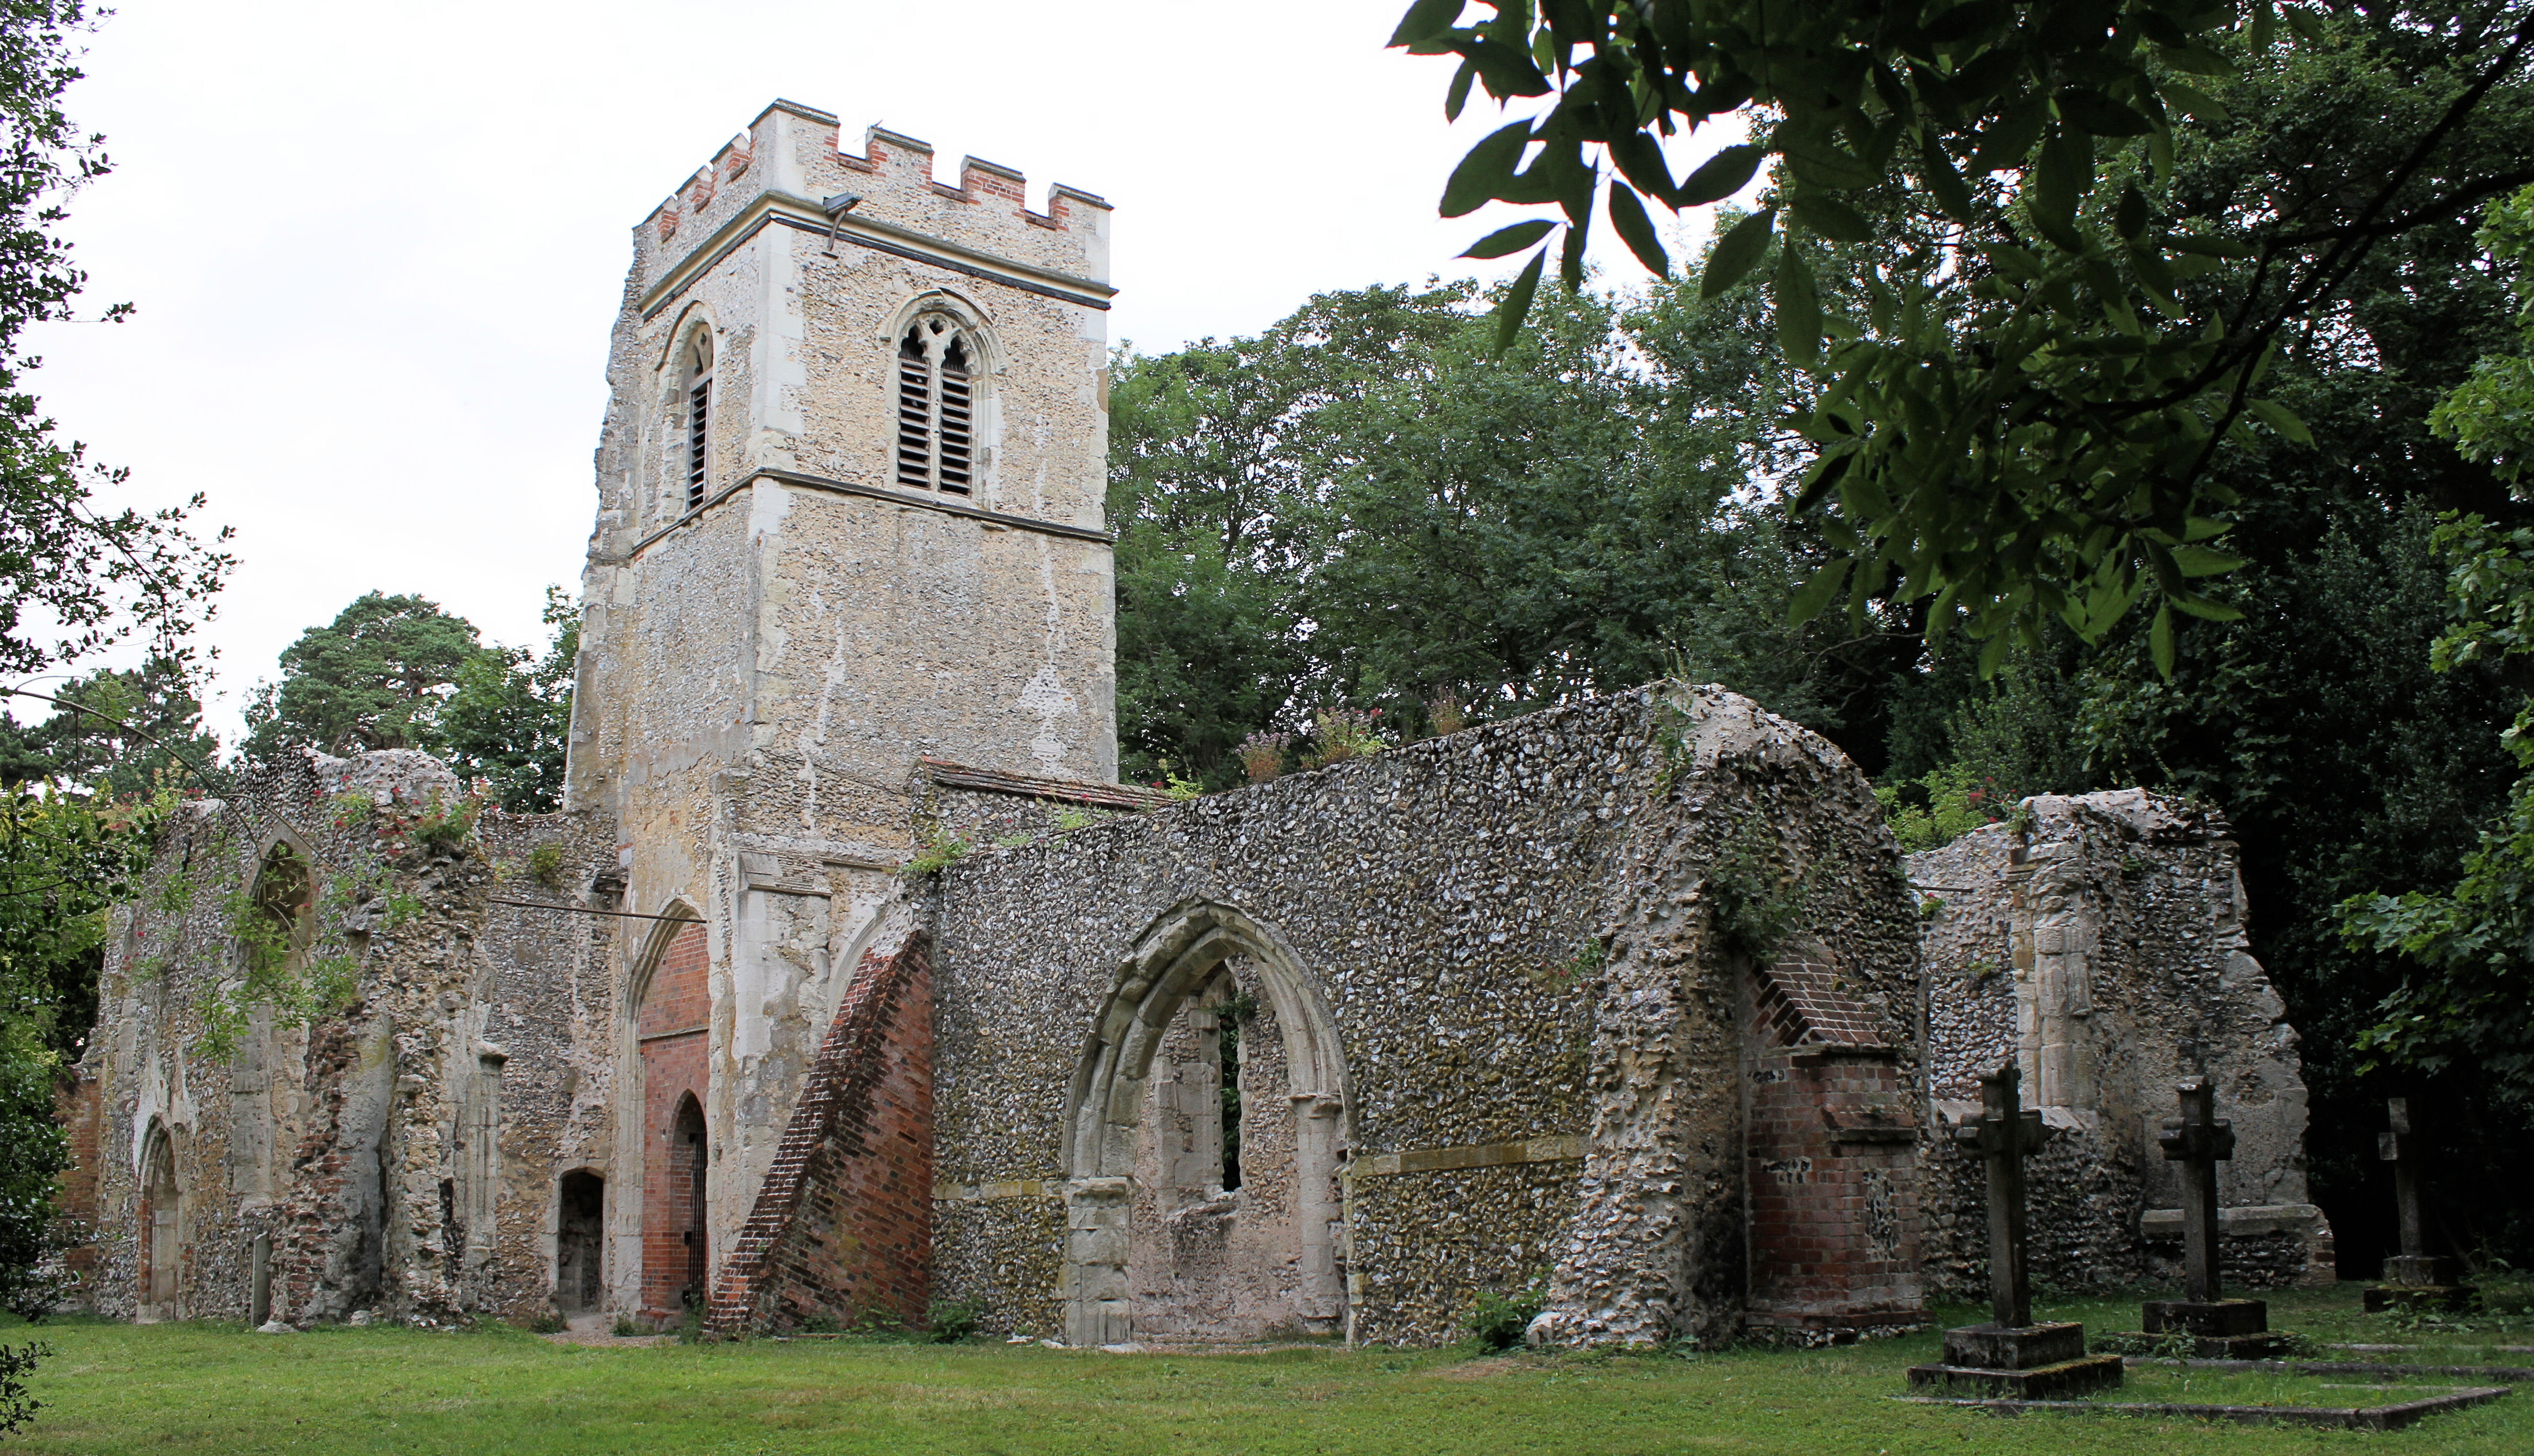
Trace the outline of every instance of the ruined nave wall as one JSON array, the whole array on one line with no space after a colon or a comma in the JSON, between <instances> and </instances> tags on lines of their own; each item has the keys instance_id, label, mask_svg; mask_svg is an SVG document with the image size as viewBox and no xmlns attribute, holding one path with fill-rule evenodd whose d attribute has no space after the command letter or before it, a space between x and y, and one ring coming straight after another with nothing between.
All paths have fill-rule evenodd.
<instances>
[{"instance_id":1,"label":"ruined nave wall","mask_svg":"<svg viewBox=\"0 0 2534 1456\"><path fill-rule=\"evenodd\" d=\"M992 1327L1103 1343L1133 1334L1124 1268L1138 1230L1124 1199L1162 1034L1217 963L1251 964L1286 1038L1315 1067L1290 1071L1289 1117L1307 1160L1314 1117L1336 1120L1334 1247L1348 1327L1356 1338L1429 1343L1450 1338L1479 1290L1547 1276L1575 1339L1655 1339L1714 1332L1736 1318L1743 1277L1738 1090L1740 957L1718 917L1811 940L1873 1011L1906 1077L1915 1076L1914 927L1891 843L1864 780L1826 743L1720 691L1665 688L1547 711L963 861L942 874L935 906L937 1046L936 1294L980 1302ZM1302 1267L1294 1297L1299 1322L1321 1317Z\"/></svg>"},{"instance_id":2,"label":"ruined nave wall","mask_svg":"<svg viewBox=\"0 0 2534 1456\"><path fill-rule=\"evenodd\" d=\"M1924 934L1930 1085L1940 1124L1958 1122L1977 1107L1977 1076L2011 1057L2022 1067L2025 1103L2042 1107L2049 1136L2030 1173L2035 1278L2065 1287L2126 1286L2178 1274L2180 1183L2153 1140L2182 1078L2206 1073L2239 1139L2234 1160L2219 1165L2229 1282L2274 1286L2332 1275L2330 1230L2308 1196L2305 1154L2307 1095L2285 1006L2248 947L2246 905L2230 827L2212 808L2134 789L2082 796L2028 798L2016 818L1908 858L1910 879L1927 902ZM1967 1296L1985 1285L1980 1167L1939 1136L1927 1145L1930 1287Z\"/></svg>"},{"instance_id":3,"label":"ruined nave wall","mask_svg":"<svg viewBox=\"0 0 2534 1456\"><path fill-rule=\"evenodd\" d=\"M573 904L614 862L613 836L581 816L477 815L471 831L436 844L421 831L429 817L461 811L463 789L436 759L400 750L341 759L302 754L251 770L233 799L186 805L164 830L141 896L115 912L103 977L99 1028L81 1069L96 1096L94 1305L108 1315L238 1318L250 1312L257 1237L271 1239L272 1314L289 1321L343 1318L358 1311L408 1319L542 1313L552 1287L557 1179L570 1166L606 1170L616 921L493 903L493 896ZM244 968L235 918L281 845L314 871L302 973L346 977L349 999L320 1006L305 1026L268 1007L249 1016L231 1056L205 1047L208 1008ZM169 1302L151 1301L147 1254L160 1239L175 1241ZM176 1207L147 1196L147 1164L163 1139Z\"/></svg>"}]
</instances>

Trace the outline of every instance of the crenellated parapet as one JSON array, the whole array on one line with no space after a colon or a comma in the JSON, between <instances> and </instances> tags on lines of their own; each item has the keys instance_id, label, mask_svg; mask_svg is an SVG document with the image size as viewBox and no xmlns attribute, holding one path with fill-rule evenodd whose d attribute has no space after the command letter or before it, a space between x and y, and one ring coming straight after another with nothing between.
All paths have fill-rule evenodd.
<instances>
[{"instance_id":1,"label":"crenellated parapet","mask_svg":"<svg viewBox=\"0 0 2534 1456\"><path fill-rule=\"evenodd\" d=\"M778 99L685 181L635 227L637 287L651 287L732 242L734 233L767 225L788 225L832 237L837 244L887 247L921 239L971 259L1012 264L1021 273L1103 286L1108 276L1108 203L1095 194L1060 183L1051 189L1046 212L1031 211L1026 202L1027 176L1017 169L972 156L961 157L955 187L935 180L934 147L875 125L866 129L859 153L844 149L837 117L830 114ZM846 194L856 199L849 212L829 212L828 202Z\"/></svg>"}]
</instances>

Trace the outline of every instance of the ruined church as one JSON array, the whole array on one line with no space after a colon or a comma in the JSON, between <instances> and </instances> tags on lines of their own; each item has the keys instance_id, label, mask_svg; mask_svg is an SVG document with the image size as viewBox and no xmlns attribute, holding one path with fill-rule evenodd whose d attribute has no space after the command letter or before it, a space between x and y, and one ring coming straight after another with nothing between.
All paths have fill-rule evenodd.
<instances>
[{"instance_id":1,"label":"ruined church","mask_svg":"<svg viewBox=\"0 0 2534 1456\"><path fill-rule=\"evenodd\" d=\"M142 894L114 915L96 1031L67 1092L83 1300L111 1316L314 1323L582 1317L738 1331L972 1314L982 1330L1086 1346L1313 1337L1430 1345L1454 1338L1482 1295L1537 1289L1541 1342L1836 1341L1924 1325L1926 1304L1982 1278L1976 1165L1951 1138L1983 1068L2017 1059L2052 1128L2033 1212L2036 1269L2059 1284L2127 1283L2171 1267L2181 1219L2152 1140L2176 1076L2209 1074L2244 1140L2224 1189L2231 1281L2329 1278L2330 1233L2306 1196L2296 1036L2247 941L2232 841L2212 810L2137 793L2030 801L2014 819L1904 860L1867 782L1830 743L1720 689L1672 682L1530 713L1187 802L1116 780L1112 543L1105 516L1110 206L1060 184L1033 211L1020 172L969 157L943 182L925 143L778 100L641 220L611 346L564 812L506 815L421 753L293 754L169 824Z\"/></svg>"}]
</instances>

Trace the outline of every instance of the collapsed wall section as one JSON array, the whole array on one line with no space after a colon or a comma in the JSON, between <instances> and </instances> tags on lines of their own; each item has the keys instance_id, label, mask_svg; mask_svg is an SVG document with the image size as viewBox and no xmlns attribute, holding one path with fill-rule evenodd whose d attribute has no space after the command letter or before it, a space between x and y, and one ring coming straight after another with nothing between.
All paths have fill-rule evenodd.
<instances>
[{"instance_id":1,"label":"collapsed wall section","mask_svg":"<svg viewBox=\"0 0 2534 1456\"><path fill-rule=\"evenodd\" d=\"M166 825L138 899L113 913L97 1031L80 1068L99 1106L93 1162L96 1308L140 1319L265 1315L300 1323L365 1314L433 1321L478 1311L532 1316L548 1307L558 1165L604 1141L606 1062L579 1051L614 1012L610 920L494 902L495 897L573 906L613 862L612 835L583 816L511 817L475 804L443 765L423 755L395 750L341 759L306 753L251 769L233 800L187 804ZM251 980L243 926L272 925L271 960ZM272 987L271 998L229 995L241 981ZM270 1306L254 1306L260 1265Z\"/></svg>"},{"instance_id":2,"label":"collapsed wall section","mask_svg":"<svg viewBox=\"0 0 2534 1456\"><path fill-rule=\"evenodd\" d=\"M1908 858L1909 877L1923 900L1930 1092L1940 1128L1976 1114L1979 1075L2013 1057L2049 1130L2029 1173L2034 1278L2072 1288L2125 1285L2179 1277L2180 1181L2153 1141L2163 1119L2175 1115L2174 1085L2186 1076L2208 1075L2239 1141L2234 1161L2219 1165L2227 1281L2254 1288L2331 1279L2331 1231L2308 1196L2305 1165L2306 1092L2285 1006L2248 947L2245 901L2230 827L2212 808L2134 789L2076 797L2034 796L2012 819ZM1980 1164L1940 1135L1929 1142L1925 1164L1930 1290L1968 1299L1985 1287L1985 1223Z\"/></svg>"}]
</instances>

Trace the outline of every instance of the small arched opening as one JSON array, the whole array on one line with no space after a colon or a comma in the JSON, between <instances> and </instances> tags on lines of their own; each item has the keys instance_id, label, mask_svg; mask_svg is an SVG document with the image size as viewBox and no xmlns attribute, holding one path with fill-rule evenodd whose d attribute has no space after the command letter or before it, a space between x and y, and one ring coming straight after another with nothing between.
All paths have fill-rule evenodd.
<instances>
[{"instance_id":1,"label":"small arched opening","mask_svg":"<svg viewBox=\"0 0 2534 1456\"><path fill-rule=\"evenodd\" d=\"M712 428L715 351L712 332L707 326L697 328L683 352L681 378L683 426L680 455L684 510L690 512L701 508L709 494L712 481Z\"/></svg>"},{"instance_id":2,"label":"small arched opening","mask_svg":"<svg viewBox=\"0 0 2534 1456\"><path fill-rule=\"evenodd\" d=\"M1077 1069L1069 1105L1068 1236L1063 1275L1068 1343L1110 1345L1144 1336L1201 1340L1251 1340L1279 1327L1337 1333L1346 1323L1345 1250L1340 1175L1347 1151L1350 1097L1342 1049L1318 985L1273 933L1232 906L1200 901L1178 906L1155 923L1117 972Z\"/></svg>"},{"instance_id":3,"label":"small arched opening","mask_svg":"<svg viewBox=\"0 0 2534 1456\"><path fill-rule=\"evenodd\" d=\"M692 1318L699 1317L707 1291L708 1252L705 1215L708 1151L705 1123L700 1105L691 1094L680 1103L669 1132L671 1188L678 1198L683 1270L674 1303Z\"/></svg>"},{"instance_id":4,"label":"small arched opening","mask_svg":"<svg viewBox=\"0 0 2534 1456\"><path fill-rule=\"evenodd\" d=\"M566 1315L596 1310L603 1304L605 1183L602 1175L585 1169L566 1173L560 1182L556 1254L557 1283L556 1304Z\"/></svg>"},{"instance_id":5,"label":"small arched opening","mask_svg":"<svg viewBox=\"0 0 2534 1456\"><path fill-rule=\"evenodd\" d=\"M146 1133L140 1175L138 1288L136 1292L136 1321L146 1323L178 1318L182 1226L181 1189L178 1183L172 1138L163 1122L153 1118Z\"/></svg>"}]
</instances>

